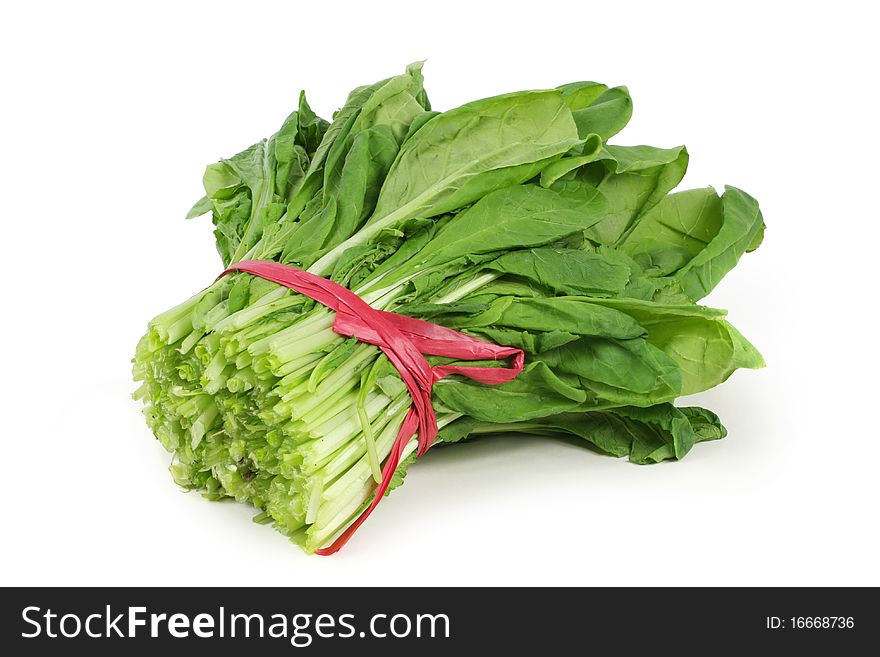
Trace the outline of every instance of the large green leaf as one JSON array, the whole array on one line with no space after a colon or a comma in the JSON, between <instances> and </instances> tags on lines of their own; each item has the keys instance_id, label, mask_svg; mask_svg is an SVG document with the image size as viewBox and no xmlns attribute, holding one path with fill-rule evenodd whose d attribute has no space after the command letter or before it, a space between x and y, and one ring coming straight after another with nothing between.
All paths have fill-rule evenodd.
<instances>
[{"instance_id":1,"label":"large green leaf","mask_svg":"<svg viewBox=\"0 0 880 657\"><path fill-rule=\"evenodd\" d=\"M309 269L320 275L330 270L343 251L411 218L436 216L462 207L497 189L520 183L534 176L554 158L560 156L579 141L570 109L562 102L560 92L551 90L523 92L494 97L470 103L432 118L405 142L381 190L375 212L363 230L328 253Z\"/></svg>"},{"instance_id":2,"label":"large green leaf","mask_svg":"<svg viewBox=\"0 0 880 657\"><path fill-rule=\"evenodd\" d=\"M632 270L628 263L629 259L612 250L586 250L544 247L535 249L511 251L484 265L485 269L530 280L563 295L613 296L622 292L629 281Z\"/></svg>"},{"instance_id":3,"label":"large green leaf","mask_svg":"<svg viewBox=\"0 0 880 657\"><path fill-rule=\"evenodd\" d=\"M580 186L573 189L547 189L534 185L515 185L491 192L449 221L423 249L423 256L412 259L416 266L427 267L436 266L466 255L476 255L519 248L544 245L582 231L601 220L605 210L605 200L595 188Z\"/></svg>"},{"instance_id":4,"label":"large green leaf","mask_svg":"<svg viewBox=\"0 0 880 657\"><path fill-rule=\"evenodd\" d=\"M644 146L623 147L609 146L599 161L580 170L579 178L598 187L608 200L609 208L606 218L587 232L587 237L598 244L615 244L639 223L641 218L681 181L687 168L689 154L683 146L667 149Z\"/></svg>"},{"instance_id":5,"label":"large green leaf","mask_svg":"<svg viewBox=\"0 0 880 657\"><path fill-rule=\"evenodd\" d=\"M626 87L609 88L592 82L566 84L561 87L566 104L570 107L580 135L585 138L590 134L598 134L604 142L619 132L625 127L632 115L632 100Z\"/></svg>"},{"instance_id":6,"label":"large green leaf","mask_svg":"<svg viewBox=\"0 0 880 657\"><path fill-rule=\"evenodd\" d=\"M494 424L471 417L464 417L440 429L439 439L445 444L454 443L473 436L496 433L527 433L539 435L567 435L582 438L601 452L618 457L628 456L632 462L640 464L653 463L672 458L682 458L695 443L720 439L726 436L726 431L715 414L700 407L675 407L670 404L663 404L648 408L623 407L605 411L565 412L513 423Z\"/></svg>"},{"instance_id":7,"label":"large green leaf","mask_svg":"<svg viewBox=\"0 0 880 657\"><path fill-rule=\"evenodd\" d=\"M574 384L576 380L568 381L552 371L547 365L539 361L532 361L515 380L501 385L489 386L468 380L456 381L442 381L435 384L433 397L446 408L486 422L508 422L530 419L564 411L575 407L586 400L586 393Z\"/></svg>"},{"instance_id":8,"label":"large green leaf","mask_svg":"<svg viewBox=\"0 0 880 657\"><path fill-rule=\"evenodd\" d=\"M720 199L712 188L696 189L670 195L644 216L622 243L621 248L639 262L651 275L672 278L690 298L696 301L706 296L737 263L742 254L757 247L764 233L763 218L757 203L751 196L734 187L728 187Z\"/></svg>"}]
</instances>

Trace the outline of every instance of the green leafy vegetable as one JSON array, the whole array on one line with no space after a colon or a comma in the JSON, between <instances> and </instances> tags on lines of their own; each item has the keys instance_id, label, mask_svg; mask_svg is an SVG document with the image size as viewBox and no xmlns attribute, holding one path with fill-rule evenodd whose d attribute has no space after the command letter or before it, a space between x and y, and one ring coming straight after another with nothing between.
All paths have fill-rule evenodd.
<instances>
[{"instance_id":1,"label":"green leafy vegetable","mask_svg":"<svg viewBox=\"0 0 880 657\"><path fill-rule=\"evenodd\" d=\"M689 156L685 147L619 146L607 142L629 122L633 107L627 88L583 82L486 98L441 113L430 108L419 63L399 75L353 90L329 123L315 115L303 96L275 135L206 168L203 196L187 217L211 213L223 266L247 258L269 259L307 269L348 287L375 308L425 319L485 340L524 350L526 367L513 382L491 386L453 375L435 384L432 399L443 445L486 434L519 433L574 437L598 451L642 464L681 458L697 443L725 437L724 427L710 410L672 405L679 397L718 386L737 369L763 367L761 355L727 320L726 312L697 304L763 237L764 223L756 201L736 187L672 192L685 174ZM369 503L411 400L398 372L377 348L333 332L334 313L308 298L246 273L223 278L152 320L134 355L134 372L148 425L173 458L171 473L179 484L213 499L231 497L259 508L258 522L268 522L310 552L329 544ZM397 488L415 459L415 441L409 442L389 488ZM451 360L430 356L432 365Z\"/></svg>"}]
</instances>

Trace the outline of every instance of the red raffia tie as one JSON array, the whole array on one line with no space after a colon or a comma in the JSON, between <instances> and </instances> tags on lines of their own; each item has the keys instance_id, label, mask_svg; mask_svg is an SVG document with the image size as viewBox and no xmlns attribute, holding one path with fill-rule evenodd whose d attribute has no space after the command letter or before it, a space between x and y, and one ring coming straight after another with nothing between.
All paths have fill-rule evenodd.
<instances>
[{"instance_id":1,"label":"red raffia tie","mask_svg":"<svg viewBox=\"0 0 880 657\"><path fill-rule=\"evenodd\" d=\"M432 444L438 432L436 416L430 400L433 383L451 374L458 374L485 384L498 384L511 381L521 372L524 364L524 352L519 349L496 345L429 322L372 308L358 296L343 286L317 275L275 262L248 259L231 266L222 273L221 277L234 272L246 272L284 286L307 296L335 311L334 332L375 345L383 351L398 371L412 398L412 403L382 469L382 481L378 485L372 502L351 525L344 530L330 546L316 551L319 555L331 555L341 549L382 500L407 444L414 434L418 433L418 456L422 456ZM432 355L463 360L489 360L512 359L512 366L505 368L447 365L430 366L423 355Z\"/></svg>"}]
</instances>

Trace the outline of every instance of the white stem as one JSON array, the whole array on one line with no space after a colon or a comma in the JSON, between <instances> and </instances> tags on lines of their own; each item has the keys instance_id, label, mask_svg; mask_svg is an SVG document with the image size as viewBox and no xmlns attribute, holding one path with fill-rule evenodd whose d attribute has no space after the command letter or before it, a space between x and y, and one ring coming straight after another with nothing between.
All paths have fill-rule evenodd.
<instances>
[{"instance_id":1,"label":"white stem","mask_svg":"<svg viewBox=\"0 0 880 657\"><path fill-rule=\"evenodd\" d=\"M432 303L439 304L447 304L458 300L462 298L495 280L502 274L498 273L487 273L478 276L464 285L453 290L447 294L433 301Z\"/></svg>"}]
</instances>

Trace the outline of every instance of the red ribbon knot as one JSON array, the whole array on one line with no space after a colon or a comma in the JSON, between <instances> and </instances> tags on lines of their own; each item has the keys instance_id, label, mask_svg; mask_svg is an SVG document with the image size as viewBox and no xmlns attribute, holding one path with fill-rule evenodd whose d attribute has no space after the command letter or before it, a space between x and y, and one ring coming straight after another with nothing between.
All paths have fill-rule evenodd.
<instances>
[{"instance_id":1,"label":"red ribbon knot","mask_svg":"<svg viewBox=\"0 0 880 657\"><path fill-rule=\"evenodd\" d=\"M383 498L407 444L414 434L418 433L418 456L422 456L432 444L438 432L436 416L430 400L433 383L451 374L459 374L482 383L497 384L511 381L521 372L524 364L524 352L519 349L496 345L430 322L372 308L352 291L330 280L290 266L264 260L248 260L232 265L222 273L221 277L234 272L245 272L279 284L309 297L335 311L334 332L379 347L398 371L412 399L412 403L397 436L382 470L382 481L378 485L372 502L351 525L344 530L330 546L316 551L320 555L330 555L342 548ZM512 358L512 366L505 368L447 365L431 366L425 358L425 354L464 360L498 360Z\"/></svg>"}]
</instances>

